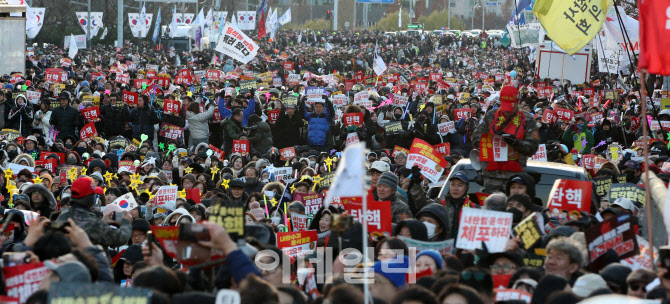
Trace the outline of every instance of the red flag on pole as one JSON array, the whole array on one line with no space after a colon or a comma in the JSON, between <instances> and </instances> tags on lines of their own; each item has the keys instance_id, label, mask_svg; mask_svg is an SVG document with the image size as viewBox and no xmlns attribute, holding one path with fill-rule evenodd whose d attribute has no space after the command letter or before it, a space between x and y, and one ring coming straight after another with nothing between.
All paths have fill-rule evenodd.
<instances>
[{"instance_id":1,"label":"red flag on pole","mask_svg":"<svg viewBox=\"0 0 670 304\"><path fill-rule=\"evenodd\" d=\"M670 75L670 43L670 39L666 39L670 36L670 3L666 0L638 0L639 4L640 42L639 70L646 69L649 74Z\"/></svg>"}]
</instances>

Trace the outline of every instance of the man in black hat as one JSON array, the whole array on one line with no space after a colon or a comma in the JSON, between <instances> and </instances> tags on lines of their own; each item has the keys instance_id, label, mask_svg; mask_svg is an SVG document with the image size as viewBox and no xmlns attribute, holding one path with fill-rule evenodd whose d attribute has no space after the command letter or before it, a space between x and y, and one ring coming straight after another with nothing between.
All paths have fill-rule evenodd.
<instances>
[{"instance_id":1,"label":"man in black hat","mask_svg":"<svg viewBox=\"0 0 670 304\"><path fill-rule=\"evenodd\" d=\"M78 134L74 131L82 126L83 126L83 117L75 108L70 106L70 95L66 92L62 92L59 96L61 106L53 109L50 121L50 124L59 132L56 138L59 139L64 140L68 137L79 138Z\"/></svg>"}]
</instances>

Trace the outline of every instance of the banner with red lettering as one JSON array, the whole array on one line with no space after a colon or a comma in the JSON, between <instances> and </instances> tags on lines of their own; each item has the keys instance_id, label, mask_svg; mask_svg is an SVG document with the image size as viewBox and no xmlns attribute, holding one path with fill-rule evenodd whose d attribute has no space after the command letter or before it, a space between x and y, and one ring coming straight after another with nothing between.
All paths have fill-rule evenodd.
<instances>
[{"instance_id":1,"label":"banner with red lettering","mask_svg":"<svg viewBox=\"0 0 670 304\"><path fill-rule=\"evenodd\" d=\"M289 258L296 258L304 256L315 250L317 246L318 234L316 230L311 230L307 231L279 232L277 234L277 247L283 251Z\"/></svg>"},{"instance_id":2,"label":"banner with red lettering","mask_svg":"<svg viewBox=\"0 0 670 304\"><path fill-rule=\"evenodd\" d=\"M446 166L447 161L442 156L434 147L421 139L415 138L410 149L406 164L406 168L411 169L414 165L418 166L421 170L422 175L432 182L438 182L440 176L444 173L444 169Z\"/></svg>"},{"instance_id":3,"label":"banner with red lettering","mask_svg":"<svg viewBox=\"0 0 670 304\"><path fill-rule=\"evenodd\" d=\"M395 158L397 154L397 153L402 152L406 154L404 155L408 155L409 154L409 150L402 147L396 145L394 148L392 155Z\"/></svg>"},{"instance_id":4,"label":"banner with red lettering","mask_svg":"<svg viewBox=\"0 0 670 304\"><path fill-rule=\"evenodd\" d=\"M591 208L592 182L590 181L584 181L559 179L555 181L550 194L548 206L547 206L553 214L561 214L563 210L569 212L574 210L589 212Z\"/></svg>"},{"instance_id":5,"label":"banner with red lettering","mask_svg":"<svg viewBox=\"0 0 670 304\"><path fill-rule=\"evenodd\" d=\"M308 215L299 214L295 212L291 212L291 218L292 230L295 231L303 231L307 230L308 226L307 228Z\"/></svg>"},{"instance_id":6,"label":"banner with red lettering","mask_svg":"<svg viewBox=\"0 0 670 304\"><path fill-rule=\"evenodd\" d=\"M305 214L314 214L323 206L323 202L324 196L322 193L313 194L293 193L293 201L299 201L303 203L305 207Z\"/></svg>"},{"instance_id":7,"label":"banner with red lettering","mask_svg":"<svg viewBox=\"0 0 670 304\"><path fill-rule=\"evenodd\" d=\"M358 126L363 124L364 113L346 113L344 114L343 115L343 122L345 127L352 126Z\"/></svg>"},{"instance_id":8,"label":"banner with red lettering","mask_svg":"<svg viewBox=\"0 0 670 304\"><path fill-rule=\"evenodd\" d=\"M81 112L82 114L85 118L87 122L95 122L99 121L100 111L98 106L93 106L95 107L90 107L82 109Z\"/></svg>"},{"instance_id":9,"label":"banner with red lettering","mask_svg":"<svg viewBox=\"0 0 670 304\"><path fill-rule=\"evenodd\" d=\"M455 128L454 123L453 121L451 121L447 122L441 123L437 125L440 135L444 136L450 133L454 133L456 132Z\"/></svg>"},{"instance_id":10,"label":"banner with red lettering","mask_svg":"<svg viewBox=\"0 0 670 304\"><path fill-rule=\"evenodd\" d=\"M206 77L211 80L217 80L220 78L221 74L222 73L218 70L207 70Z\"/></svg>"},{"instance_id":11,"label":"banner with red lettering","mask_svg":"<svg viewBox=\"0 0 670 304\"><path fill-rule=\"evenodd\" d=\"M177 196L178 188L177 186L172 186L166 185L168 186L160 186L153 199L153 202L156 207L167 210L174 210L175 208Z\"/></svg>"},{"instance_id":12,"label":"banner with red lettering","mask_svg":"<svg viewBox=\"0 0 670 304\"><path fill-rule=\"evenodd\" d=\"M493 133L483 133L480 140L479 153L479 161L494 161L503 162L508 160L508 147L502 136L491 134Z\"/></svg>"},{"instance_id":13,"label":"banner with red lettering","mask_svg":"<svg viewBox=\"0 0 670 304\"><path fill-rule=\"evenodd\" d=\"M635 256L639 251L636 235L630 215L626 214L603 222L598 223L592 226L585 231L585 236L589 254L589 269L597 271L603 267L605 262L603 256L608 250L613 249L617 254L620 260Z\"/></svg>"},{"instance_id":14,"label":"banner with red lettering","mask_svg":"<svg viewBox=\"0 0 670 304\"><path fill-rule=\"evenodd\" d=\"M170 124L163 122L161 125L159 132L159 136L164 137L171 140L176 140L176 141L184 137L184 129L175 125Z\"/></svg>"},{"instance_id":15,"label":"banner with red lettering","mask_svg":"<svg viewBox=\"0 0 670 304\"><path fill-rule=\"evenodd\" d=\"M365 216L367 221L368 231L374 239L384 235L388 237L392 235L392 222L391 201L381 201L367 200L367 209L364 215L362 208L362 199L359 203L352 200L342 200L345 210L352 216L354 220L363 223L363 216Z\"/></svg>"},{"instance_id":16,"label":"banner with red lettering","mask_svg":"<svg viewBox=\"0 0 670 304\"><path fill-rule=\"evenodd\" d=\"M503 252L512 232L512 214L507 212L503 212L473 208L463 208L461 213L456 243L456 248L469 250L482 249L482 243L485 243L489 253Z\"/></svg>"},{"instance_id":17,"label":"banner with red lettering","mask_svg":"<svg viewBox=\"0 0 670 304\"><path fill-rule=\"evenodd\" d=\"M96 130L94 122L89 122L84 126L80 132L80 138L84 140L88 140L89 138L97 136L97 130Z\"/></svg>"}]
</instances>

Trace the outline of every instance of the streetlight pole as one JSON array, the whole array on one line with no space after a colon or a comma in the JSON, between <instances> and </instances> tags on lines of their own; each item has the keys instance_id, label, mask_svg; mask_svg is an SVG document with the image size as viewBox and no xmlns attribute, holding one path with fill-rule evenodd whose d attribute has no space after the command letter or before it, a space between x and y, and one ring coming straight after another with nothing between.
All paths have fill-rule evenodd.
<instances>
[{"instance_id":1,"label":"streetlight pole","mask_svg":"<svg viewBox=\"0 0 670 304\"><path fill-rule=\"evenodd\" d=\"M482 31L486 30L485 29L484 24L485 26L485 7L483 1L482 2L482 6L481 4L482 10Z\"/></svg>"},{"instance_id":2,"label":"streetlight pole","mask_svg":"<svg viewBox=\"0 0 670 304\"><path fill-rule=\"evenodd\" d=\"M451 5L451 0L448 0L448 4L447 8L448 12L448 27L451 31L450 21L450 17L451 13L450 9Z\"/></svg>"},{"instance_id":3,"label":"streetlight pole","mask_svg":"<svg viewBox=\"0 0 670 304\"><path fill-rule=\"evenodd\" d=\"M91 22L91 0L88 0L87 9L87 38L87 46L89 50L91 49L91 45L90 40L91 34L90 36L91 30L90 26Z\"/></svg>"}]
</instances>

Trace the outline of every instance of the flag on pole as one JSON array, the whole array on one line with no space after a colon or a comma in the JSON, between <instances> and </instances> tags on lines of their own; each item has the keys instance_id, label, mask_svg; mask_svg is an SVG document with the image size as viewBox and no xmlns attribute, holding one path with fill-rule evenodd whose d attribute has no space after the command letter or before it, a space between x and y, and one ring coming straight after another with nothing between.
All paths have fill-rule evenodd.
<instances>
[{"instance_id":1,"label":"flag on pole","mask_svg":"<svg viewBox=\"0 0 670 304\"><path fill-rule=\"evenodd\" d=\"M155 43L157 41L159 34L160 30L161 16L161 10L159 6L158 16L157 14L157 16L154 30L152 40Z\"/></svg>"},{"instance_id":2,"label":"flag on pole","mask_svg":"<svg viewBox=\"0 0 670 304\"><path fill-rule=\"evenodd\" d=\"M141 38L146 36L146 33L148 29L147 27L146 20L146 11L145 4L144 4L139 15L138 20L138 27L139 37Z\"/></svg>"},{"instance_id":3,"label":"flag on pole","mask_svg":"<svg viewBox=\"0 0 670 304\"><path fill-rule=\"evenodd\" d=\"M375 58L373 64L373 69L378 76L383 74L387 67L382 58L377 54L376 53Z\"/></svg>"},{"instance_id":4,"label":"flag on pole","mask_svg":"<svg viewBox=\"0 0 670 304\"><path fill-rule=\"evenodd\" d=\"M398 27L401 28L402 28L402 7L400 7L398 17Z\"/></svg>"},{"instance_id":5,"label":"flag on pole","mask_svg":"<svg viewBox=\"0 0 670 304\"><path fill-rule=\"evenodd\" d=\"M237 19L234 13L232 13L231 23L235 28L239 29L239 23L238 25ZM222 30L224 26L225 27L223 24L222 26ZM238 14L239 16L239 13Z\"/></svg>"},{"instance_id":6,"label":"flag on pole","mask_svg":"<svg viewBox=\"0 0 670 304\"><path fill-rule=\"evenodd\" d=\"M366 184L365 177L366 176L364 166L365 162L364 153L364 144L359 142L347 146L343 153L343 157L341 161L343 165L337 167L337 170L335 176L324 201L324 206L327 208L331 203L335 197L363 197L367 196L367 193L363 186Z\"/></svg>"},{"instance_id":7,"label":"flag on pole","mask_svg":"<svg viewBox=\"0 0 670 304\"><path fill-rule=\"evenodd\" d=\"M205 25L205 21L204 12L202 8L201 8L195 20L192 24L192 25L204 27Z\"/></svg>"},{"instance_id":8,"label":"flag on pole","mask_svg":"<svg viewBox=\"0 0 670 304\"><path fill-rule=\"evenodd\" d=\"M639 2L640 46L639 70L646 69L648 73L653 74L670 75L670 52L667 51L670 47L670 40L668 38L670 34L670 6L668 6L668 1L660 0L646 0Z\"/></svg>"},{"instance_id":9,"label":"flag on pole","mask_svg":"<svg viewBox=\"0 0 670 304\"><path fill-rule=\"evenodd\" d=\"M291 22L291 8L289 8L281 17L279 20L280 25L284 25Z\"/></svg>"},{"instance_id":10,"label":"flag on pole","mask_svg":"<svg viewBox=\"0 0 670 304\"><path fill-rule=\"evenodd\" d=\"M266 34L266 25L267 11L268 9L267 4L267 0L263 0L260 5L257 14L259 16L258 35L258 40L262 39Z\"/></svg>"},{"instance_id":11,"label":"flag on pole","mask_svg":"<svg viewBox=\"0 0 670 304\"><path fill-rule=\"evenodd\" d=\"M327 51L331 51L333 48L333 46L328 42L326 42L325 47Z\"/></svg>"},{"instance_id":12,"label":"flag on pole","mask_svg":"<svg viewBox=\"0 0 670 304\"><path fill-rule=\"evenodd\" d=\"M119 197L111 203L118 206L123 210L125 211L129 211L135 208L137 208L138 205L136 201L133 196L132 192L129 192Z\"/></svg>"},{"instance_id":13,"label":"flag on pole","mask_svg":"<svg viewBox=\"0 0 670 304\"><path fill-rule=\"evenodd\" d=\"M78 51L77 42L73 34L71 34L71 38L70 39L68 56L70 59L74 59Z\"/></svg>"},{"instance_id":14,"label":"flag on pole","mask_svg":"<svg viewBox=\"0 0 670 304\"><path fill-rule=\"evenodd\" d=\"M173 10L173 15L172 20L170 26L170 37L174 37L175 33L176 34L178 22L178 18L176 4Z\"/></svg>"}]
</instances>

